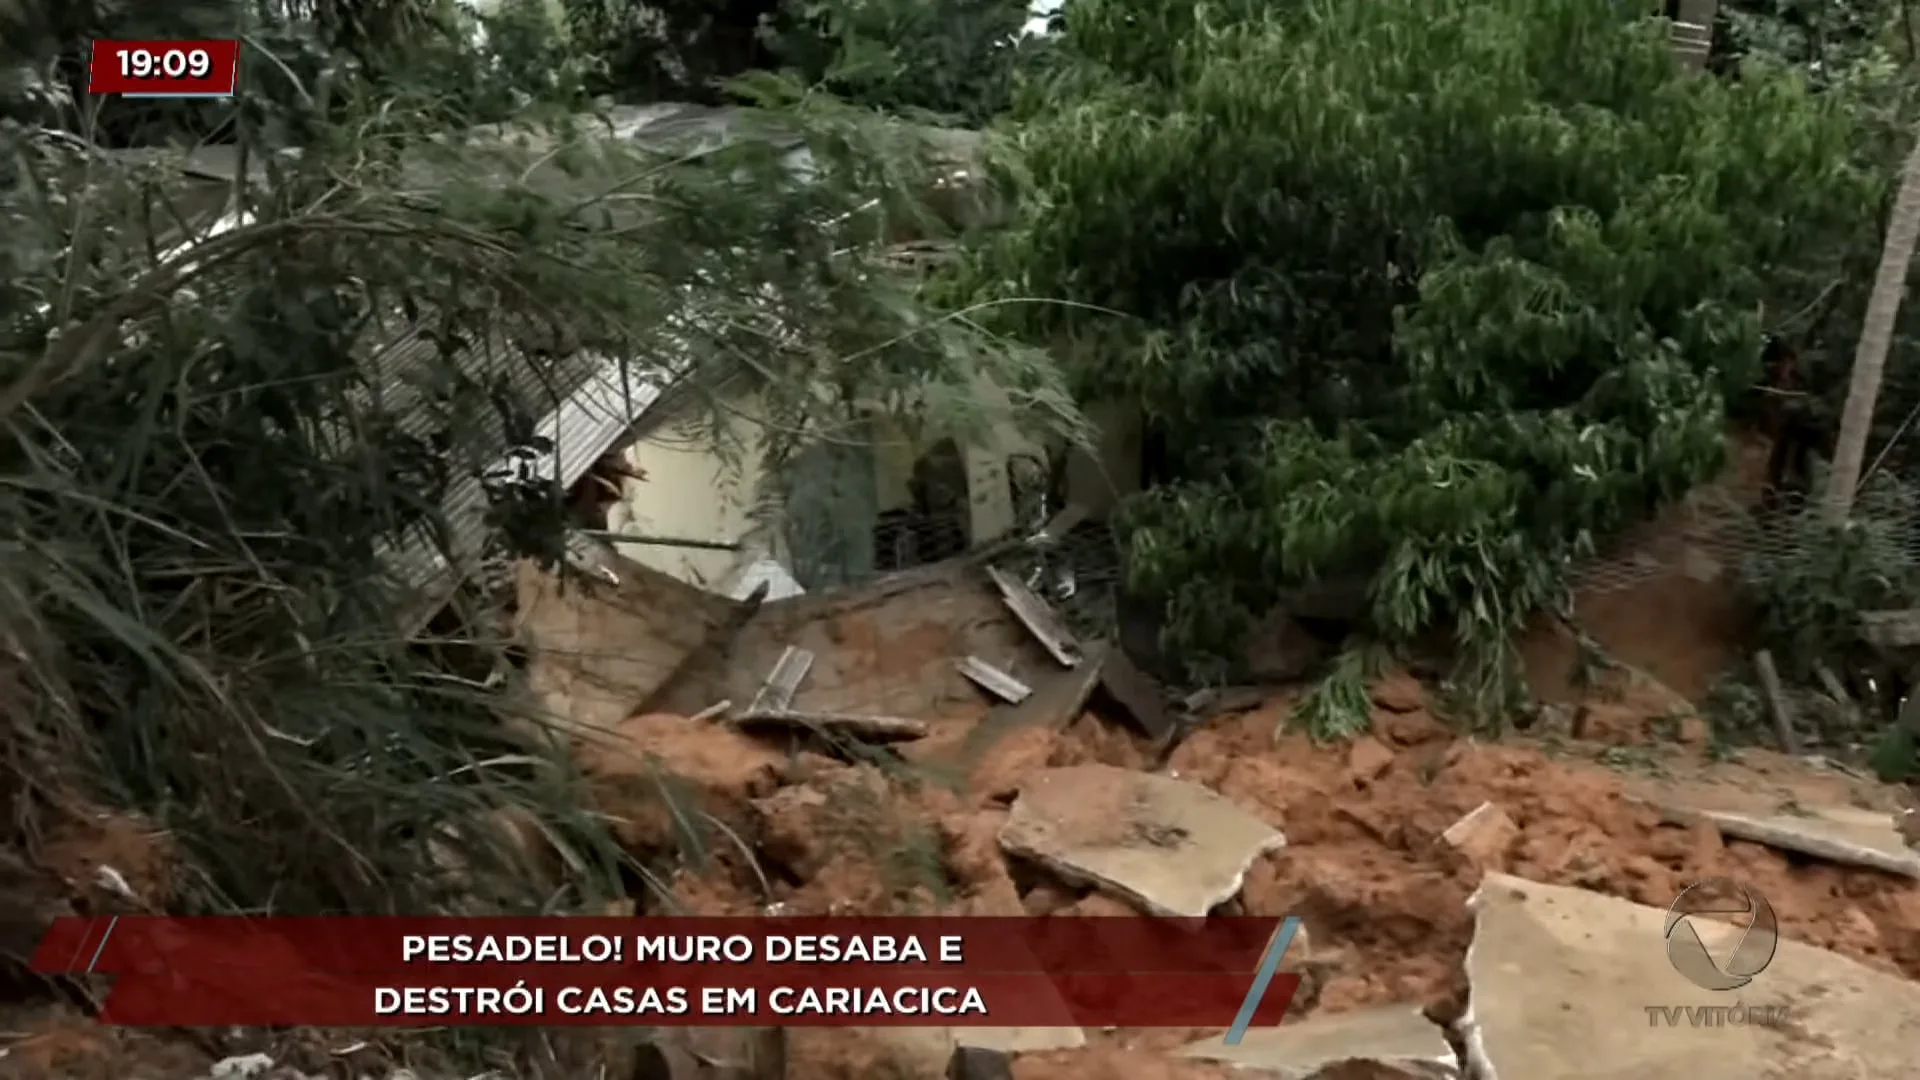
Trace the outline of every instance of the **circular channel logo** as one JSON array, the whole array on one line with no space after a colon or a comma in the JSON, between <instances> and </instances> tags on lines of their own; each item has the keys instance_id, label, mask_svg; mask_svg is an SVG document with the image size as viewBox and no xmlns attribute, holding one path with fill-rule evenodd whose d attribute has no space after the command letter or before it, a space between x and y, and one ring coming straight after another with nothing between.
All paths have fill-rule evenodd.
<instances>
[{"instance_id":1,"label":"circular channel logo","mask_svg":"<svg viewBox=\"0 0 1920 1080\"><path fill-rule=\"evenodd\" d=\"M1728 879L1715 878L1698 881L1682 891L1672 904L1666 917L1664 934L1669 962L1678 973L1699 987L1719 991L1738 989L1747 985L1771 963L1779 941L1776 916L1768 901L1754 890ZM1745 928L1711 916L1745 916ZM1705 927L1717 943L1711 950L1695 925ZM1729 932L1740 931L1730 950L1721 942Z\"/></svg>"}]
</instances>

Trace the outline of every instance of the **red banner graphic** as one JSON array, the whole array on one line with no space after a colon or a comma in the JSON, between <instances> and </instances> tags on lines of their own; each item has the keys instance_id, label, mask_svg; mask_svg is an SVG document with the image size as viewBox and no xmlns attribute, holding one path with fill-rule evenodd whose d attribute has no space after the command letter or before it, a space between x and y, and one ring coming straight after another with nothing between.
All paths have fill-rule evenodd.
<instances>
[{"instance_id":1,"label":"red banner graphic","mask_svg":"<svg viewBox=\"0 0 1920 1080\"><path fill-rule=\"evenodd\" d=\"M488 1025L806 1026L1227 1027L1236 1022L1254 981L1252 974L1104 973L1090 974L915 972L866 965L804 972L767 966L689 967L670 976L611 968L542 966L437 968L408 977L253 969L123 974L117 977L99 1018L113 1024L181 1027L299 1025L328 1027ZM1250 1017L1252 1027L1278 1024L1298 986L1298 975L1275 976Z\"/></svg>"},{"instance_id":2,"label":"red banner graphic","mask_svg":"<svg viewBox=\"0 0 1920 1080\"><path fill-rule=\"evenodd\" d=\"M1223 917L1196 920L1141 918L309 918L183 918L126 916L58 919L36 952L32 967L40 973L118 973L250 968L290 971L411 973L436 964L511 963L607 964L772 963L784 967L876 962L896 970L1087 973L1253 973L1281 923L1279 918Z\"/></svg>"},{"instance_id":3,"label":"red banner graphic","mask_svg":"<svg viewBox=\"0 0 1920 1080\"><path fill-rule=\"evenodd\" d=\"M665 918L641 919L539 918L128 918L59 919L34 955L34 969L47 974L89 972L117 976L101 1015L109 1023L149 1026L580 1025L1157 1026L1198 1027L1278 1023L1298 978L1275 973L1292 929L1273 917L1167 920L1144 918Z\"/></svg>"}]
</instances>

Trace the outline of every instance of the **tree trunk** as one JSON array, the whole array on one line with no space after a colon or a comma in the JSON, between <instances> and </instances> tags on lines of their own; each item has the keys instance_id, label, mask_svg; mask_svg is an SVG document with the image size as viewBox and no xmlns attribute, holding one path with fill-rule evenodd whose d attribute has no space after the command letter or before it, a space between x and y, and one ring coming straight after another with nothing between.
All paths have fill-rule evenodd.
<instances>
[{"instance_id":1,"label":"tree trunk","mask_svg":"<svg viewBox=\"0 0 1920 1080\"><path fill-rule=\"evenodd\" d=\"M1903 167L1901 183L1890 217L1880 263L1859 337L1848 394L1822 506L1828 522L1843 524L1850 515L1861 474L1875 407L1920 227L1920 136Z\"/></svg>"}]
</instances>

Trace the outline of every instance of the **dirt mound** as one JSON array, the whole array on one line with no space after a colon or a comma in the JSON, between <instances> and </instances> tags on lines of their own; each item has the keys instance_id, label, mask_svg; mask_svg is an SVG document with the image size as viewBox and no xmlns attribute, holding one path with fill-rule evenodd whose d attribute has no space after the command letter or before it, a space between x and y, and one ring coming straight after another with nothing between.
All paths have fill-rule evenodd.
<instances>
[{"instance_id":1,"label":"dirt mound","mask_svg":"<svg viewBox=\"0 0 1920 1080\"><path fill-rule=\"evenodd\" d=\"M1534 741L1490 744L1463 737L1435 717L1422 685L1403 675L1374 685L1371 735L1333 746L1283 732L1296 701L1284 694L1196 729L1166 758L1163 772L1223 798L1264 837L1284 833L1284 848L1254 845L1226 877L1227 910L1301 917L1305 930L1288 957L1304 979L1294 1017L1393 1005L1416 1006L1445 1023L1464 1007L1464 959L1475 928L1466 901L1490 871L1664 907L1694 881L1731 876L1767 897L1786 935L1910 979L1920 979L1920 887L1905 879L1724 838L1712 825L1670 825L1648 800L1649 785L1790 804L1892 808L1894 793L1793 759L1753 752L1734 762L1716 758L1690 704L1740 643L1712 594L1649 583L1671 605L1655 612L1587 598L1581 621L1624 666L1595 688L1570 681L1573 640L1542 629L1524 645L1539 688L1569 719ZM1013 663L992 648L1020 633L982 624L999 600L929 589L892 602L884 632L865 615L830 611L809 623L790 613L760 628L753 661L648 699L685 698L638 710L574 749L597 809L649 877L632 898L644 914L783 914L1134 915L1123 888L1068 879L1057 849L1011 858L1002 839L1013 806L1046 770L1099 764L1138 777L1162 756L1097 706L1075 718L1011 724L954 670L955 653L993 655L1036 686L1061 674L1046 657ZM809 709L898 708L902 715L937 717L929 738L892 750L745 734L725 722L684 715L715 701L748 700L792 639L819 654ZM172 866L163 838L139 822L103 818L49 844L49 863L76 910L162 907ZM1214 1032L1176 1029L1088 1032L1086 1047L1023 1053L1014 1061L1017 1080L1226 1080L1231 1067L1183 1059L1174 1051ZM813 1080L941 1077L949 1046L910 1031L795 1029L788 1074ZM76 1042L62 1013L13 1026L36 1039L0 1061L0 1076L87 1075L96 1049L108 1064L136 1051L117 1034ZM966 632L901 634L913 617L933 618L946 595ZM905 672L922 688L917 697L862 689ZM1359 1066L1321 1079L1359 1080L1376 1075ZM1689 653L1710 622L1722 637Z\"/></svg>"},{"instance_id":2,"label":"dirt mound","mask_svg":"<svg viewBox=\"0 0 1920 1080\"><path fill-rule=\"evenodd\" d=\"M1741 511L1756 504L1764 485L1768 448L1764 441L1735 432L1729 439L1730 464L1726 473L1717 483L1704 485L1648 523L1631 530L1582 573L1573 596L1573 622L1613 659L1645 674L1696 705L1749 647L1753 621L1741 602L1735 583L1746 539L1739 528ZM1543 614L1535 618L1518 643L1531 690L1544 703L1573 703L1586 696L1577 679L1579 645L1561 621ZM1644 733L1621 730L1595 737L1639 736Z\"/></svg>"},{"instance_id":3,"label":"dirt mound","mask_svg":"<svg viewBox=\"0 0 1920 1080\"><path fill-rule=\"evenodd\" d=\"M1300 735L1273 736L1293 705L1285 697L1196 731L1173 753L1167 771L1210 788L1286 833L1287 848L1254 864L1239 903L1249 913L1301 915L1307 928L1309 987L1299 1013L1417 1002L1443 1018L1459 1011L1464 991L1463 959L1473 930L1466 902L1486 870L1579 887L1663 907L1694 880L1723 875L1751 884L1771 901L1787 935L1920 979L1920 889L1881 873L1795 858L1759 844L1724 842L1713 828L1672 826L1635 796L1632 778L1600 762L1605 747L1490 745L1459 737L1427 711L1419 686L1403 678L1377 688L1373 735L1348 745L1319 745ZM759 874L736 865L702 876L681 901L700 913L738 912L768 902L793 912L895 912L1127 914L1133 909L1104 895L1047 878L1003 855L996 838L1021 778L1046 767L1093 762L1140 769L1148 749L1090 713L1064 731L1012 731L982 755L969 776L930 783L909 771L815 759L772 794L739 794L729 816L751 822L749 841L764 859ZM1227 1076L1220 1066L1176 1059L1165 1053L1207 1033L1177 1030L1098 1033L1086 1049L1022 1055L1015 1075L1025 1080L1161 1077L1188 1080ZM796 1074L826 1080L938 1074L937 1063L870 1032L807 1030L793 1033ZM1667 746L1662 769L1742 790L1791 789L1806 766L1772 757L1753 767L1712 761L1681 746ZM1442 839L1450 826L1487 803L1513 823L1489 848L1462 850ZM1590 711L1625 721L1674 704L1658 687L1587 704ZM1800 787L1839 799L1845 780Z\"/></svg>"}]
</instances>

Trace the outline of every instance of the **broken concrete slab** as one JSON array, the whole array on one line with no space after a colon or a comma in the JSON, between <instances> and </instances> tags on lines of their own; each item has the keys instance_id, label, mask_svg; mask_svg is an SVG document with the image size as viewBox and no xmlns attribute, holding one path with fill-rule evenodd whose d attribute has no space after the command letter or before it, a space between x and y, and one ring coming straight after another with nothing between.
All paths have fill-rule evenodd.
<instances>
[{"instance_id":1,"label":"broken concrete slab","mask_svg":"<svg viewBox=\"0 0 1920 1080\"><path fill-rule=\"evenodd\" d=\"M1825 859L1920 879L1920 853L1909 847L1887 812L1841 806L1795 807L1796 812L1779 811L1767 812L1690 804L1670 797L1655 804L1665 820L1687 826L1703 819L1712 822L1723 835Z\"/></svg>"},{"instance_id":2,"label":"broken concrete slab","mask_svg":"<svg viewBox=\"0 0 1920 1080\"><path fill-rule=\"evenodd\" d=\"M516 631L531 654L527 678L534 697L553 722L572 732L603 732L641 711L704 649L732 633L742 606L642 566L616 558L618 584L589 585L552 576L527 563L519 567Z\"/></svg>"},{"instance_id":3,"label":"broken concrete slab","mask_svg":"<svg viewBox=\"0 0 1920 1080\"><path fill-rule=\"evenodd\" d=\"M1228 1045L1219 1036L1183 1048L1180 1056L1226 1064L1280 1080L1310 1080L1337 1066L1351 1064L1373 1066L1367 1076L1411 1080L1453 1080L1459 1076L1458 1060L1442 1029L1431 1021L1416 1006L1396 1005L1328 1015L1315 1015L1304 1021L1247 1031L1239 1045Z\"/></svg>"},{"instance_id":4,"label":"broken concrete slab","mask_svg":"<svg viewBox=\"0 0 1920 1080\"><path fill-rule=\"evenodd\" d=\"M1495 804L1488 800L1458 820L1442 834L1443 841L1466 857L1473 864L1483 869L1497 869L1504 865L1506 853L1519 835L1518 826Z\"/></svg>"},{"instance_id":5,"label":"broken concrete slab","mask_svg":"<svg viewBox=\"0 0 1920 1080\"><path fill-rule=\"evenodd\" d=\"M1471 1002L1460 1024L1470 1074L1488 1080L1578 1076L1590 1080L1751 1080L1755 1077L1792 1077L1796 1080L1854 1080L1911 1075L1912 1049L1920 1038L1920 985L1801 942L1781 939L1770 965L1737 993L1701 989L1673 970L1663 943L1667 910L1599 894L1491 873L1471 900L1476 928L1466 963ZM1743 1018L1763 1017L1765 1022L1733 1022L1729 1005Z\"/></svg>"},{"instance_id":6,"label":"broken concrete slab","mask_svg":"<svg viewBox=\"0 0 1920 1080\"><path fill-rule=\"evenodd\" d=\"M1260 856L1285 846L1284 835L1234 804L1196 783L1103 765L1086 765L1040 771L1023 785L999 837L1007 852L1036 862L1069 881L1089 885L1122 898L1150 914L1200 918L1239 893L1251 866Z\"/></svg>"}]
</instances>

